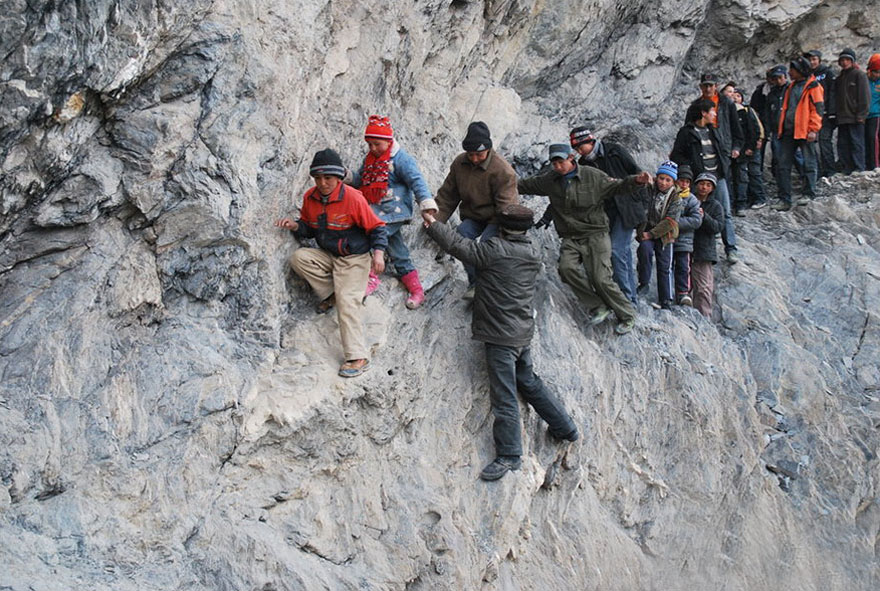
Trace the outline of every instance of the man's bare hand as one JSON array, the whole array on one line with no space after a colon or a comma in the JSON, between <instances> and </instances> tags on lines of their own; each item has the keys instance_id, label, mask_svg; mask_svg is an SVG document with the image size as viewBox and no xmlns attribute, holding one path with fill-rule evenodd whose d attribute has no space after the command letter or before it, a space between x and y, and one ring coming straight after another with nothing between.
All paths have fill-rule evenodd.
<instances>
[{"instance_id":1,"label":"man's bare hand","mask_svg":"<svg viewBox=\"0 0 880 591\"><path fill-rule=\"evenodd\" d=\"M295 231L298 229L298 224L289 218L283 218L278 220L273 224L277 227L283 228L288 230Z\"/></svg>"},{"instance_id":2,"label":"man's bare hand","mask_svg":"<svg viewBox=\"0 0 880 591\"><path fill-rule=\"evenodd\" d=\"M652 175L646 171L642 171L635 176L635 181L638 185L643 186L648 185L652 183Z\"/></svg>"}]
</instances>

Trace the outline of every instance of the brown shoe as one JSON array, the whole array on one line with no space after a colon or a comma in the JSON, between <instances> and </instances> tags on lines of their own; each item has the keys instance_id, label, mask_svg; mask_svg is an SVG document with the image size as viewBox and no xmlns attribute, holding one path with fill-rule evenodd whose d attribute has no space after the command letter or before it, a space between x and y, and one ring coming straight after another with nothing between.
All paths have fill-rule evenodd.
<instances>
[{"instance_id":1,"label":"brown shoe","mask_svg":"<svg viewBox=\"0 0 880 591\"><path fill-rule=\"evenodd\" d=\"M354 360L349 360L341 365L338 374L339 376L348 378L360 376L361 375L370 368L371 364L369 359L356 359Z\"/></svg>"},{"instance_id":2,"label":"brown shoe","mask_svg":"<svg viewBox=\"0 0 880 591\"><path fill-rule=\"evenodd\" d=\"M325 314L334 307L335 303L335 292L320 302L316 307L316 312L319 314Z\"/></svg>"}]
</instances>

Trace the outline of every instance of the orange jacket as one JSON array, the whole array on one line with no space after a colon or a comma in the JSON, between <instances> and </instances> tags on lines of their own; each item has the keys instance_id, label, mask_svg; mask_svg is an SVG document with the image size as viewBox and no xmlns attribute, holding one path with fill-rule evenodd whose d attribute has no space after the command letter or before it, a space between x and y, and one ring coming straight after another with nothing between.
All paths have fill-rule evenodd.
<instances>
[{"instance_id":1,"label":"orange jacket","mask_svg":"<svg viewBox=\"0 0 880 591\"><path fill-rule=\"evenodd\" d=\"M822 126L822 116L824 109L824 92L821 85L811 74L804 83L804 89L796 107L794 123L794 140L806 140L809 132L818 132ZM788 109L790 94L794 83L790 83L785 91L778 126L778 136L782 137L785 117Z\"/></svg>"}]
</instances>

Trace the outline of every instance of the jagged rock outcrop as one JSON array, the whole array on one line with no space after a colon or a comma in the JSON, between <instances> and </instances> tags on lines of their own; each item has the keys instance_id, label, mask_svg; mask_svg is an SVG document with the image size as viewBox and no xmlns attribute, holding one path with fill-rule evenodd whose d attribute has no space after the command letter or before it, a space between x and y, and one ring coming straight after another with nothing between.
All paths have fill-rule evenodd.
<instances>
[{"instance_id":1,"label":"jagged rock outcrop","mask_svg":"<svg viewBox=\"0 0 880 591\"><path fill-rule=\"evenodd\" d=\"M877 2L745 1L430 1L383 6L352 2L168 2L11 0L0 17L0 372L0 588L35 589L683 589L696 585L725 589L874 589L878 587L880 372L877 174L834 180L817 202L789 214L754 212L738 222L744 262L718 268L717 313L711 323L690 310L658 311L643 303L635 333L616 339L607 328L584 329L584 315L553 270L558 243L550 231L539 234L546 263L534 350L538 370L568 403L585 437L565 448L547 440L534 414L525 412L525 468L491 486L475 480L492 451L486 380L480 347L470 339L460 267L437 254L415 225L406 233L430 290L426 307L406 312L401 289L389 281L367 302L368 332L376 347L374 371L352 382L334 376L341 353L334 318L313 316L309 291L284 269L293 241L269 222L295 207L313 151L331 145L352 165L364 152L361 135L368 113L386 113L436 189L470 119L486 119L501 150L526 174L541 165L545 147L581 121L626 140L647 168L667 151L699 72L709 66L726 76L755 82L767 66L815 45L832 55L846 45L865 57L880 33Z\"/></svg>"}]
</instances>

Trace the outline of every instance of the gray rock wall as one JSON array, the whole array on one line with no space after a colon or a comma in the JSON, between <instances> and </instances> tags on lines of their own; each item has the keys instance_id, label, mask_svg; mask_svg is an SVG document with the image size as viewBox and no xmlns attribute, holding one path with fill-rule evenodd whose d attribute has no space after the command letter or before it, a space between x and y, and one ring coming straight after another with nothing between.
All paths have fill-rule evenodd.
<instances>
[{"instance_id":1,"label":"gray rock wall","mask_svg":"<svg viewBox=\"0 0 880 591\"><path fill-rule=\"evenodd\" d=\"M878 248L877 176L834 181L820 201L787 216L763 212L738 221L744 262L720 267L714 323L689 310L666 313L643 305L634 335L616 339L607 328L584 329L584 314L553 271L558 242L549 231L540 234L546 266L534 353L538 369L572 409L585 438L565 448L548 441L535 415L526 410L524 470L490 486L475 480L492 451L486 377L480 347L470 340L460 266L441 258L414 224L406 233L429 292L427 305L415 313L403 309L403 291L389 276L366 308L376 367L361 379L345 382L334 375L341 357L335 318L313 316L311 293L284 268L294 243L270 221L295 209L313 152L331 145L353 166L363 154L362 130L369 113L390 114L401 143L417 158L433 189L439 186L469 120L486 119L499 148L524 174L540 166L546 148L579 122L624 139L650 168L667 152L699 72L709 67L752 86L767 66L815 45L831 56L851 45L864 63L878 31L878 2L775 2L433 1L386 6L349 2L50 2L10 0L0 18L0 427L0 587L14 589L605 589L764 588L876 589L878 570Z\"/></svg>"}]
</instances>

